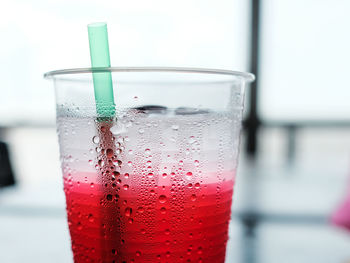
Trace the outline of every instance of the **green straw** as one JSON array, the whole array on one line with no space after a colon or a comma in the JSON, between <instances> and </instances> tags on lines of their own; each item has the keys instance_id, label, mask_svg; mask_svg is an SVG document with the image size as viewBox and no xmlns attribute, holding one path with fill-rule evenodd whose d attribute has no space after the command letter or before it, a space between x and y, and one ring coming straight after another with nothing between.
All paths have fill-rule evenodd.
<instances>
[{"instance_id":1,"label":"green straw","mask_svg":"<svg viewBox=\"0 0 350 263\"><path fill-rule=\"evenodd\" d=\"M93 77L94 91L97 113L99 117L106 118L110 118L114 117L115 113L115 105L114 100L112 79L111 72L93 72ZM92 68L105 67L110 67L110 60L107 27L106 23L93 23L88 25L88 34L89 38L90 50L91 64Z\"/></svg>"}]
</instances>

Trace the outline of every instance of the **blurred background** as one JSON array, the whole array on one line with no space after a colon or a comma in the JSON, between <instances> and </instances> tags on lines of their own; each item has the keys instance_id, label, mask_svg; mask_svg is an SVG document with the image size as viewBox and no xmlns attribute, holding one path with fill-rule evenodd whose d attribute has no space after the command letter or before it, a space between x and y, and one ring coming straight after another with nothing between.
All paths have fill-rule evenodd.
<instances>
[{"instance_id":1,"label":"blurred background","mask_svg":"<svg viewBox=\"0 0 350 263\"><path fill-rule=\"evenodd\" d=\"M350 262L350 232L332 225L329 219L344 201L350 181L350 89L347 81L350 39L347 33L350 25L350 2L346 0L192 0L163 1L159 0L140 1L74 0L3 0L1 5L0 28L0 77L0 262L72 262L66 217L55 125L54 91L51 84L43 79L43 73L49 70L90 66L86 24L97 21L108 22L112 66L170 66L215 68L253 72L258 79L248 90L246 99L245 128L242 135L241 156L231 230L230 262L247 263L263 263Z\"/></svg>"}]
</instances>

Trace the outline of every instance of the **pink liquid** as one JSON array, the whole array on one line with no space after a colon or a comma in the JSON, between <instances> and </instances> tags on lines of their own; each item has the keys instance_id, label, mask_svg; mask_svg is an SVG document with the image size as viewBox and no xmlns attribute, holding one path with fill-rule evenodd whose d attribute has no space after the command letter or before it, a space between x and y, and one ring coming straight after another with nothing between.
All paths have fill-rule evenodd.
<instances>
[{"instance_id":1,"label":"pink liquid","mask_svg":"<svg viewBox=\"0 0 350 263\"><path fill-rule=\"evenodd\" d=\"M185 180L175 176L170 185L146 178L137 184L133 183L137 175L124 176L120 175L123 179L123 183L115 179L103 184L93 184L80 181L65 180L64 186L66 195L68 219L75 262L112 262L121 263L138 262L142 263L169 262L198 262L223 263L225 259L226 245L228 238L228 228L231 212L231 207L234 181L230 180L207 184L203 184ZM79 173L74 178L83 178L87 174Z\"/></svg>"}]
</instances>

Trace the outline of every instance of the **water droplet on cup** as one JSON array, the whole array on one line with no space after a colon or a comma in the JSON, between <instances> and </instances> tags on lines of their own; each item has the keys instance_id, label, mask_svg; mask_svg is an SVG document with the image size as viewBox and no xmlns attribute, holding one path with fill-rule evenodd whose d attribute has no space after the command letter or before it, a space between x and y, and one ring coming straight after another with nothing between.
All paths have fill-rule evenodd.
<instances>
[{"instance_id":1,"label":"water droplet on cup","mask_svg":"<svg viewBox=\"0 0 350 263\"><path fill-rule=\"evenodd\" d=\"M160 210L161 213L164 214L166 213L166 208L164 207L163 206Z\"/></svg>"},{"instance_id":2,"label":"water droplet on cup","mask_svg":"<svg viewBox=\"0 0 350 263\"><path fill-rule=\"evenodd\" d=\"M193 176L192 172L187 172L186 174L186 178L189 180L193 179L192 178L192 174Z\"/></svg>"},{"instance_id":3,"label":"water droplet on cup","mask_svg":"<svg viewBox=\"0 0 350 263\"><path fill-rule=\"evenodd\" d=\"M126 217L130 217L132 213L132 208L128 207L125 209L125 215Z\"/></svg>"},{"instance_id":4,"label":"water droplet on cup","mask_svg":"<svg viewBox=\"0 0 350 263\"><path fill-rule=\"evenodd\" d=\"M151 150L147 148L146 150L145 148L145 156L149 156L151 154Z\"/></svg>"},{"instance_id":5,"label":"water droplet on cup","mask_svg":"<svg viewBox=\"0 0 350 263\"><path fill-rule=\"evenodd\" d=\"M192 194L191 197L191 201L195 201L197 197L195 194Z\"/></svg>"},{"instance_id":6,"label":"water droplet on cup","mask_svg":"<svg viewBox=\"0 0 350 263\"><path fill-rule=\"evenodd\" d=\"M106 154L108 158L112 158L114 154L114 151L111 149L107 149Z\"/></svg>"},{"instance_id":7,"label":"water droplet on cup","mask_svg":"<svg viewBox=\"0 0 350 263\"><path fill-rule=\"evenodd\" d=\"M190 136L188 140L188 143L191 144L195 143L196 141L195 137L194 136Z\"/></svg>"},{"instance_id":8,"label":"water droplet on cup","mask_svg":"<svg viewBox=\"0 0 350 263\"><path fill-rule=\"evenodd\" d=\"M88 221L90 222L94 222L94 218L92 214L89 214L88 217Z\"/></svg>"},{"instance_id":9,"label":"water droplet on cup","mask_svg":"<svg viewBox=\"0 0 350 263\"><path fill-rule=\"evenodd\" d=\"M160 195L159 198L159 202L161 203L165 203L167 199L165 195Z\"/></svg>"},{"instance_id":10,"label":"water droplet on cup","mask_svg":"<svg viewBox=\"0 0 350 263\"><path fill-rule=\"evenodd\" d=\"M97 136L93 136L92 141L94 142L92 143L98 144L100 142L100 138Z\"/></svg>"},{"instance_id":11,"label":"water droplet on cup","mask_svg":"<svg viewBox=\"0 0 350 263\"><path fill-rule=\"evenodd\" d=\"M178 125L175 124L171 126L172 129L176 131L179 129L179 125Z\"/></svg>"}]
</instances>

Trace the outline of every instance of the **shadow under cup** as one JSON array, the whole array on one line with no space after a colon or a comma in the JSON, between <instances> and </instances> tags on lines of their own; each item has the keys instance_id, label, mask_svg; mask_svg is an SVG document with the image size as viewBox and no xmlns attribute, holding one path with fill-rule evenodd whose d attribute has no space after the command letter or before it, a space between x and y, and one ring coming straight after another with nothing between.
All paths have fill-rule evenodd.
<instances>
[{"instance_id":1,"label":"shadow under cup","mask_svg":"<svg viewBox=\"0 0 350 263\"><path fill-rule=\"evenodd\" d=\"M57 106L57 126L69 228L75 262L209 262L225 262L226 246L237 163L245 84L254 80L253 75L241 72L175 68L107 68L92 70L97 74L112 73L116 116L104 120L97 114L91 69L78 69L49 72L44 76L54 80Z\"/></svg>"}]
</instances>

